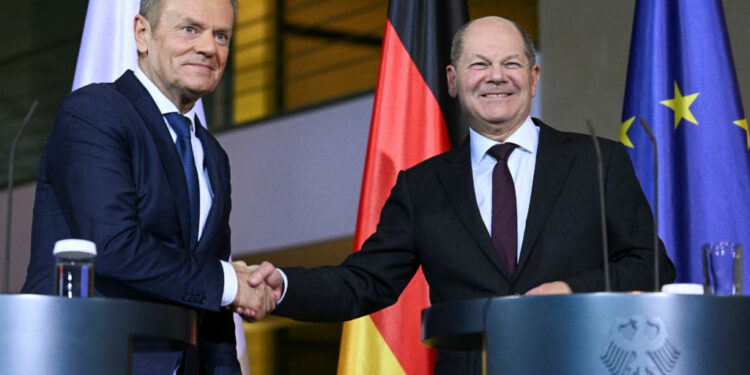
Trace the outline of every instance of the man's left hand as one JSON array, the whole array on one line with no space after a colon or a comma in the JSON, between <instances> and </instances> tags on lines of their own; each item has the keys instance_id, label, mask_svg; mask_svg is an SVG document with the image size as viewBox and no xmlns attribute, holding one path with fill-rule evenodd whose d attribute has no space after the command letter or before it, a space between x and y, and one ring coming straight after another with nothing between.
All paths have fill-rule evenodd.
<instances>
[{"instance_id":1,"label":"man's left hand","mask_svg":"<svg viewBox=\"0 0 750 375\"><path fill-rule=\"evenodd\" d=\"M525 295L543 295L566 294L571 294L572 292L571 288L569 287L567 283L560 281L554 281L556 282L545 283L538 286L532 289L525 293Z\"/></svg>"}]
</instances>

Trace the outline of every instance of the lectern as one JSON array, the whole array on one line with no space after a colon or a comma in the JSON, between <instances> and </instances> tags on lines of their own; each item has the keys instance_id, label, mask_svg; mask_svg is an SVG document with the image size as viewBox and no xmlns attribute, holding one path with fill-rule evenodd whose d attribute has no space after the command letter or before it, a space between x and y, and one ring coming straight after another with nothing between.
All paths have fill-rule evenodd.
<instances>
[{"instance_id":1,"label":"lectern","mask_svg":"<svg viewBox=\"0 0 750 375\"><path fill-rule=\"evenodd\" d=\"M594 293L550 296L510 296L437 304L422 311L422 342L429 347L452 350L484 350L486 374L750 374L750 297L739 296L674 295L659 293Z\"/></svg>"},{"instance_id":2,"label":"lectern","mask_svg":"<svg viewBox=\"0 0 750 375\"><path fill-rule=\"evenodd\" d=\"M0 295L0 373L5 374L75 374L79 375L96 374L131 374L130 363L133 351L159 351L188 349L196 345L196 313L189 309L176 306L127 300L104 298L65 298L53 296L29 295Z\"/></svg>"}]
</instances>

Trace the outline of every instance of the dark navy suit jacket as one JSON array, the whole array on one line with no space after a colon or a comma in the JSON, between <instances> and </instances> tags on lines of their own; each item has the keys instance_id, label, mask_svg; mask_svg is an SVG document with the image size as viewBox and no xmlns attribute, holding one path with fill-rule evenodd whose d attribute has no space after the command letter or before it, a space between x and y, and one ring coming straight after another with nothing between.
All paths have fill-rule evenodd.
<instances>
[{"instance_id":1,"label":"dark navy suit jacket","mask_svg":"<svg viewBox=\"0 0 750 375\"><path fill-rule=\"evenodd\" d=\"M373 312L394 303L420 266L428 283L431 303L490 297L524 293L543 283L561 280L567 282L574 292L604 291L602 240L598 199L597 166L594 147L590 137L556 130L535 119L536 125L540 127L539 142L528 216L518 265L514 276L510 277L502 265L478 209L473 182L469 142L399 173L396 183L382 210L376 232L365 242L361 250L350 255L341 266L311 269L283 268L290 282L287 294L274 313L300 320L323 321L347 320ZM602 139L609 253L612 288L616 290L651 290L653 286L653 217L622 144ZM481 374L481 355L477 352L440 350L437 355L435 374ZM675 269L661 245L661 283L674 281Z\"/></svg>"},{"instance_id":2,"label":"dark navy suit jacket","mask_svg":"<svg viewBox=\"0 0 750 375\"><path fill-rule=\"evenodd\" d=\"M189 210L185 177L173 140L153 99L132 72L128 71L113 83L89 85L70 94L61 105L39 166L33 220L31 257L25 284L21 291L25 293L54 294L54 262L52 251L55 241L65 238L80 238L94 241L97 247L95 293L99 296L174 303L195 308L199 313L198 348L201 373L240 373L236 357L233 317L230 311L220 309L223 286L223 273L219 259L227 260L230 254L230 175L227 155L212 135L198 125L196 132L202 143L213 201L201 238L194 249L189 248Z\"/></svg>"}]
</instances>

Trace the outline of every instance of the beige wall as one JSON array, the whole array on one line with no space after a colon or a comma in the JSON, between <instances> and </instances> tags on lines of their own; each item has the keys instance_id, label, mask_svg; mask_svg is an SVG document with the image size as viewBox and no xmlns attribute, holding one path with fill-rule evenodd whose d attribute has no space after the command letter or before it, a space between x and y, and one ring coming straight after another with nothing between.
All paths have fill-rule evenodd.
<instances>
[{"instance_id":1,"label":"beige wall","mask_svg":"<svg viewBox=\"0 0 750 375\"><path fill-rule=\"evenodd\" d=\"M32 216L35 184L26 184L22 186L16 186L13 193L13 214L12 219L10 257L9 273L10 277L9 284L9 292L19 292L24 281L29 258ZM4 259L6 252L6 226L7 204L7 195L6 191L0 191L0 236L1 240L0 245L0 290L4 290L4 276L3 269ZM55 272L51 268L50 272Z\"/></svg>"}]
</instances>

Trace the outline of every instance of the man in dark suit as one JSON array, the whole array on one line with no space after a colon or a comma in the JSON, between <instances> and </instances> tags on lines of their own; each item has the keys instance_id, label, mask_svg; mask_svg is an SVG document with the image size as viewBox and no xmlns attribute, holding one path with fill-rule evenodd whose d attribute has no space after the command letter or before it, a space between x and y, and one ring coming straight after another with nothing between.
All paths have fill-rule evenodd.
<instances>
[{"instance_id":1,"label":"man in dark suit","mask_svg":"<svg viewBox=\"0 0 750 375\"><path fill-rule=\"evenodd\" d=\"M596 158L591 137L557 131L529 115L540 72L531 39L517 24L495 16L475 20L458 30L452 46L452 63L446 68L450 94L459 99L471 129L469 140L457 148L427 160L401 173L384 207L375 233L340 266L311 269L287 268L277 272L269 262L261 264L250 279L253 284L265 282L284 295L275 313L301 320L322 321L342 321L368 314L394 303L420 265L429 285L431 303L516 294L532 295L603 291L604 285ZM661 284L675 279L674 269L663 248L653 249L653 218L623 146L602 138L607 232L612 288L616 290L651 290L654 284L653 265L654 251L661 253ZM481 370L481 356L478 352L444 351L438 352L435 374L478 374Z\"/></svg>"},{"instance_id":2,"label":"man in dark suit","mask_svg":"<svg viewBox=\"0 0 750 375\"><path fill-rule=\"evenodd\" d=\"M176 303L198 310L198 364L182 364L180 352L139 354L134 357L134 373L172 374L178 366L187 373L240 374L235 347L235 329L231 310L222 307L235 307L251 318L260 318L276 304L269 287L251 288L247 282L249 272L243 263L230 263L230 175L227 155L217 141L196 119L194 103L215 88L225 68L236 10L235 0L143 0L134 27L139 59L135 72L129 70L113 83L90 85L72 93L61 105L39 168L33 220L31 257L23 293L54 294L54 261L51 250L57 240L74 237L92 240L97 247L95 294L101 296Z\"/></svg>"}]
</instances>

